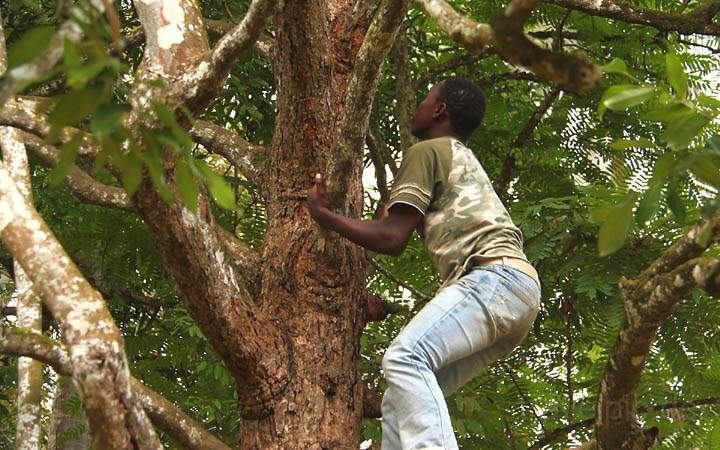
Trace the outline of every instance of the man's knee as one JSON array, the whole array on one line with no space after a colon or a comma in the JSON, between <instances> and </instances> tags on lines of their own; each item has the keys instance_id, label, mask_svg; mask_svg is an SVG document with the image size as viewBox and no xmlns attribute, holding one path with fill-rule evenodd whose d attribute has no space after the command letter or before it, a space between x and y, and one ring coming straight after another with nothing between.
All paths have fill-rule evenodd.
<instances>
[{"instance_id":1,"label":"man's knee","mask_svg":"<svg viewBox=\"0 0 720 450\"><path fill-rule=\"evenodd\" d=\"M427 354L423 349L421 345L410 345L400 340L396 339L388 348L385 353L382 360L382 368L385 374L386 378L399 368L410 366L425 365L432 369L430 359Z\"/></svg>"}]
</instances>

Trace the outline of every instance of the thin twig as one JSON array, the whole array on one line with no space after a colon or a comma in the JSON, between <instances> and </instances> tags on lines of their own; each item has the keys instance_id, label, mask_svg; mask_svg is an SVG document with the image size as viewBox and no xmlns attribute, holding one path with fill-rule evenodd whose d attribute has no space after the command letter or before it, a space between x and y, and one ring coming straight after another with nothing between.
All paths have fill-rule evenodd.
<instances>
[{"instance_id":1,"label":"thin twig","mask_svg":"<svg viewBox=\"0 0 720 450\"><path fill-rule=\"evenodd\" d=\"M425 302L431 300L431 296L420 291L404 281L399 278L394 274L380 265L376 260L368 258L369 262L380 272L393 281L404 288L408 290L421 300Z\"/></svg>"}]
</instances>

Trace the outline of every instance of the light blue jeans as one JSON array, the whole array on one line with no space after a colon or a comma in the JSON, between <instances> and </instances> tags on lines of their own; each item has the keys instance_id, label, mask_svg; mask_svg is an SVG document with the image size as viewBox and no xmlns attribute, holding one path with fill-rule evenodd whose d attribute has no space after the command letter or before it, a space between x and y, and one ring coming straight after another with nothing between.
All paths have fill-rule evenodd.
<instances>
[{"instance_id":1,"label":"light blue jeans","mask_svg":"<svg viewBox=\"0 0 720 450\"><path fill-rule=\"evenodd\" d=\"M524 340L532 326L539 309L540 288L534 279L520 271L503 265L487 265L474 268L458 280L440 291L412 320L399 334L385 353L382 366L388 385L382 401L382 450L448 449L458 449L445 399L491 363L509 354Z\"/></svg>"}]
</instances>

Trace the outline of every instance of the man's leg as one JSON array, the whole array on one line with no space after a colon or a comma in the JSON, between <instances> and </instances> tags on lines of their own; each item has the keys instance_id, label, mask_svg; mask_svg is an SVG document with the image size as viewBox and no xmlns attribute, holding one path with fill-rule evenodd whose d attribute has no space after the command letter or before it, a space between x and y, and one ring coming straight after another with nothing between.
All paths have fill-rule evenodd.
<instances>
[{"instance_id":1,"label":"man's leg","mask_svg":"<svg viewBox=\"0 0 720 450\"><path fill-rule=\"evenodd\" d=\"M388 349L383 359L383 371L389 386L386 392L397 419L402 450L429 449L457 449L457 444L453 433L448 410L434 372L453 361L463 358L487 347L495 341L496 333L493 319L483 304L487 298L491 298L501 281L500 277L491 272L472 271L478 275L469 282L460 281L444 289L414 317L412 321L404 328Z\"/></svg>"},{"instance_id":2,"label":"man's leg","mask_svg":"<svg viewBox=\"0 0 720 450\"><path fill-rule=\"evenodd\" d=\"M509 295L505 284L509 281L498 270L476 269L456 283L441 291L402 331L387 351L383 361L383 369L389 386L386 392L387 400L383 408L394 411L403 449L453 449L457 448L442 390L434 373L452 363L479 353L494 344L499 332L504 337L514 330L517 320L526 321L537 313L537 309ZM392 430L394 425L389 421L385 428ZM462 380L466 382L467 376L463 374Z\"/></svg>"},{"instance_id":3,"label":"man's leg","mask_svg":"<svg viewBox=\"0 0 720 450\"><path fill-rule=\"evenodd\" d=\"M381 450L402 450L399 432L399 426L397 418L390 395L390 392L386 391L383 397L381 408L382 418L382 437Z\"/></svg>"}]
</instances>

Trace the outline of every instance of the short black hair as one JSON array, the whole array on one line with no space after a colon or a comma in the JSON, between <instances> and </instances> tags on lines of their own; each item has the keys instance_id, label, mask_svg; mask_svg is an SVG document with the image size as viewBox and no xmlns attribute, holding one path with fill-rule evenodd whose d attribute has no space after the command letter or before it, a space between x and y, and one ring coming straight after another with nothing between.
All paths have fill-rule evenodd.
<instances>
[{"instance_id":1,"label":"short black hair","mask_svg":"<svg viewBox=\"0 0 720 450\"><path fill-rule=\"evenodd\" d=\"M454 132L458 134L462 139L467 140L481 123L484 116L486 102L484 93L476 84L469 80L458 77L451 77L444 80L441 85L438 96L438 100L446 104L446 107L449 114L450 124Z\"/></svg>"}]
</instances>

